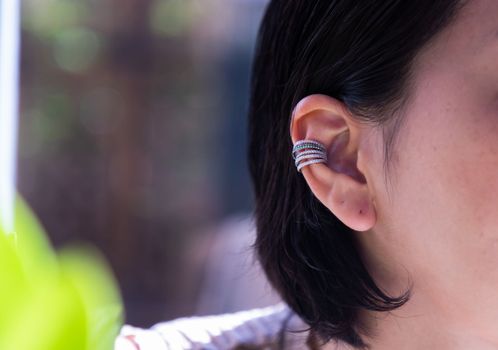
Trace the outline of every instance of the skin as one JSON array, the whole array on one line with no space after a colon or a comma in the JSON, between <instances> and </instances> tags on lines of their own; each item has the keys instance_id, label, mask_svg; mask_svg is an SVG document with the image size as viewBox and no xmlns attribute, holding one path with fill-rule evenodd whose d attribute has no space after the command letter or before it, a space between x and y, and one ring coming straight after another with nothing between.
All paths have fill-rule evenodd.
<instances>
[{"instance_id":1,"label":"skin","mask_svg":"<svg viewBox=\"0 0 498 350\"><path fill-rule=\"evenodd\" d=\"M398 296L412 284L412 297L406 305L389 313L362 311L359 317L372 333L365 339L373 349L468 349L479 350L498 349L498 31L498 0L470 0L453 21L419 52L413 67L413 83L405 109L403 122L395 143L392 169L386 175L391 181L384 181L382 129L377 127L360 124L339 100L323 95L310 95L301 100L294 110L290 132L293 142L302 139L314 139L327 146L329 159L327 164L313 164L302 169L303 176L316 197L339 219L352 229L361 254L369 271L380 286L393 296ZM324 349L347 349L344 344L328 343Z\"/></svg>"}]
</instances>

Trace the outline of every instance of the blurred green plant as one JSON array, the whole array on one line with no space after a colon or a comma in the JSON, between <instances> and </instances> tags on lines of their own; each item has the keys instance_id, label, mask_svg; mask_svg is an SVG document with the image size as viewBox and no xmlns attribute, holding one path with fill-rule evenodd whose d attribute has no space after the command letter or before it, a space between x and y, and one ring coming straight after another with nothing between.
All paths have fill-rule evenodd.
<instances>
[{"instance_id":1,"label":"blurred green plant","mask_svg":"<svg viewBox=\"0 0 498 350\"><path fill-rule=\"evenodd\" d=\"M172 37L184 35L194 22L195 18L195 14L194 9L189 2L181 0L156 0L151 4L149 16L149 21L152 32L161 36Z\"/></svg>"},{"instance_id":2,"label":"blurred green plant","mask_svg":"<svg viewBox=\"0 0 498 350\"><path fill-rule=\"evenodd\" d=\"M28 0L23 1L22 12L22 27L38 37L50 40L56 35L61 32L78 25L89 17L89 10L87 2L78 0L46 0L42 1L36 0Z\"/></svg>"},{"instance_id":3,"label":"blurred green plant","mask_svg":"<svg viewBox=\"0 0 498 350\"><path fill-rule=\"evenodd\" d=\"M73 72L82 72L89 68L97 59L102 45L101 40L97 33L89 28L81 27L71 27L54 35L54 42L53 55L59 67L65 70Z\"/></svg>"},{"instance_id":4,"label":"blurred green plant","mask_svg":"<svg viewBox=\"0 0 498 350\"><path fill-rule=\"evenodd\" d=\"M10 233L0 229L0 311L0 350L108 350L113 349L114 340L123 324L123 310L121 297L115 280L103 257L94 249L88 246L80 245L54 252L40 224L22 198L16 198L14 232Z\"/></svg>"}]
</instances>

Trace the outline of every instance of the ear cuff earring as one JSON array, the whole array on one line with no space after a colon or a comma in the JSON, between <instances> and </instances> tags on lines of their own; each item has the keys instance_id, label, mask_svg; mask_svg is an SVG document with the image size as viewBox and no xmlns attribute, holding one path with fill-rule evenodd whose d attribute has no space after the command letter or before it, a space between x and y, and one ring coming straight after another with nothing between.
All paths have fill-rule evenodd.
<instances>
[{"instance_id":1,"label":"ear cuff earring","mask_svg":"<svg viewBox=\"0 0 498 350\"><path fill-rule=\"evenodd\" d=\"M308 165L318 163L327 163L327 152L325 146L321 143L317 141L313 140L298 140L294 145L292 152L293 159L295 159L295 166L297 167L297 171L301 173L301 168Z\"/></svg>"}]
</instances>

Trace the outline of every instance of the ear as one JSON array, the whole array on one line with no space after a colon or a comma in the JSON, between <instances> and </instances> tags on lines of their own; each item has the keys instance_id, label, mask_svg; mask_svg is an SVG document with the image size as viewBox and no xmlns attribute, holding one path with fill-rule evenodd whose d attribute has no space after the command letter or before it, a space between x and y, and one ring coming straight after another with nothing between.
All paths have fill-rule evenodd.
<instances>
[{"instance_id":1,"label":"ear","mask_svg":"<svg viewBox=\"0 0 498 350\"><path fill-rule=\"evenodd\" d=\"M355 120L343 102L326 95L315 94L304 97L294 108L290 126L290 131L293 144L302 139L311 139L321 142L327 149L328 163L317 163L303 167L301 171L313 194L340 220L355 231L365 231L370 229L375 225L376 215L369 187L364 175L358 168L358 154L361 143L361 139L366 133L366 127Z\"/></svg>"}]
</instances>

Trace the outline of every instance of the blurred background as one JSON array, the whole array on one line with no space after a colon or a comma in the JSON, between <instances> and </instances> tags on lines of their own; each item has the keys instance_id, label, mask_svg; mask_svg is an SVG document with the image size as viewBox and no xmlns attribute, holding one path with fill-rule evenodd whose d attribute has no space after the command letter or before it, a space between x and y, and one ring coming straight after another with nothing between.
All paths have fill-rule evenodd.
<instances>
[{"instance_id":1,"label":"blurred background","mask_svg":"<svg viewBox=\"0 0 498 350\"><path fill-rule=\"evenodd\" d=\"M258 26L267 1L261 0L24 0L22 4L21 93L18 167L18 187L42 222L56 247L82 241L93 243L105 254L116 276L125 302L127 324L144 327L184 315L221 313L268 305L277 301L254 260L251 248L254 238L251 214L253 202L246 160L246 117L251 59Z\"/></svg>"}]
</instances>

